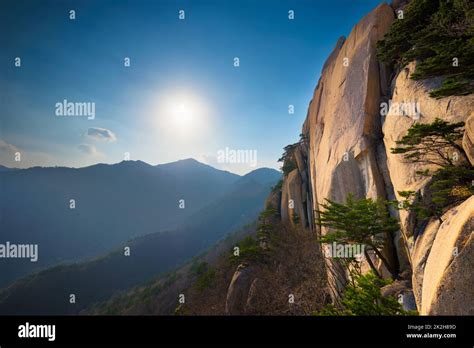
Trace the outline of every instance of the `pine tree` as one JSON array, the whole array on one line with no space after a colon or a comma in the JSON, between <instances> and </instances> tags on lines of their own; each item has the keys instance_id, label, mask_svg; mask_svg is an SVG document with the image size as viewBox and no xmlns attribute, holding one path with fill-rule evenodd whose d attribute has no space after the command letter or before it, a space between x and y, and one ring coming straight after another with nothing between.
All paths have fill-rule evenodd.
<instances>
[{"instance_id":1,"label":"pine tree","mask_svg":"<svg viewBox=\"0 0 474 348\"><path fill-rule=\"evenodd\" d=\"M474 171L461 144L464 132L464 122L450 123L437 119L429 124L414 124L403 138L397 142L397 147L390 149L393 154L402 154L408 162L437 166L435 171L431 172L427 169L415 172L422 176L429 177L430 181L427 185L428 199L421 200L419 195L413 191L399 191L398 193L404 200L399 208L411 210L417 214L418 218L423 219L434 216L440 219L445 207L464 200L474 193L474 188L472 184L474 177Z\"/></svg>"},{"instance_id":2,"label":"pine tree","mask_svg":"<svg viewBox=\"0 0 474 348\"><path fill-rule=\"evenodd\" d=\"M354 283L348 285L342 297L341 304L341 308L338 308L333 305L328 305L316 315L337 316L355 316L368 315L372 316L377 315L417 315L416 311L405 311L402 306L395 297L391 296L384 297L381 292L381 287L390 284L389 280L380 279L370 272L369 274L357 276Z\"/></svg>"},{"instance_id":3,"label":"pine tree","mask_svg":"<svg viewBox=\"0 0 474 348\"><path fill-rule=\"evenodd\" d=\"M444 77L444 81L440 87L431 91L430 96L437 98L452 95L466 95L474 92L474 38L474 2L470 0L412 0L404 10L403 18L396 19L382 41L378 43L377 52L379 59L394 68L400 68L415 60L417 61L416 71L412 74L411 78L417 80L438 76Z\"/></svg>"},{"instance_id":4,"label":"pine tree","mask_svg":"<svg viewBox=\"0 0 474 348\"><path fill-rule=\"evenodd\" d=\"M321 205L323 209L318 211L319 217L317 223L321 226L328 227L329 231L319 239L321 243L361 244L369 248L374 251L389 271L393 278L397 278L397 272L384 256L381 251L384 245L386 238L390 238L393 233L399 230L399 225L397 220L389 215L386 203L381 201L374 201L371 199L362 199L358 200L354 199L353 195L349 194L344 205L330 200L326 200L327 203ZM377 275L377 270L370 261L369 264Z\"/></svg>"},{"instance_id":5,"label":"pine tree","mask_svg":"<svg viewBox=\"0 0 474 348\"><path fill-rule=\"evenodd\" d=\"M436 118L434 122L427 124L416 123L409 128L406 135L400 140L396 141L397 147L391 149L392 154L403 154L405 159L412 163L432 164L444 167L449 166L453 166L457 160L454 154L456 152L457 156L461 156L464 161L469 161L461 144L464 132L464 122L455 123L451 124L440 119Z\"/></svg>"}]
</instances>

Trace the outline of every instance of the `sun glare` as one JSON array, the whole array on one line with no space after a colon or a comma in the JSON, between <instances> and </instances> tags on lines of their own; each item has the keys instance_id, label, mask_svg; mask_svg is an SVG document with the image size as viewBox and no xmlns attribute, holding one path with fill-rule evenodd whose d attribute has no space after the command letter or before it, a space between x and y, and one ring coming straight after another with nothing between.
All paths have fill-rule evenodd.
<instances>
[{"instance_id":1,"label":"sun glare","mask_svg":"<svg viewBox=\"0 0 474 348\"><path fill-rule=\"evenodd\" d=\"M186 93L178 93L162 96L158 102L159 108L160 128L164 129L175 134L185 134L194 133L202 130L205 124L208 112L201 98L194 94L188 92Z\"/></svg>"},{"instance_id":2,"label":"sun glare","mask_svg":"<svg viewBox=\"0 0 474 348\"><path fill-rule=\"evenodd\" d=\"M198 112L195 106L191 105L188 100L184 100L173 105L170 105L169 109L171 109L169 113L172 118L173 122L177 125L181 127L190 127L195 120L195 117Z\"/></svg>"}]
</instances>

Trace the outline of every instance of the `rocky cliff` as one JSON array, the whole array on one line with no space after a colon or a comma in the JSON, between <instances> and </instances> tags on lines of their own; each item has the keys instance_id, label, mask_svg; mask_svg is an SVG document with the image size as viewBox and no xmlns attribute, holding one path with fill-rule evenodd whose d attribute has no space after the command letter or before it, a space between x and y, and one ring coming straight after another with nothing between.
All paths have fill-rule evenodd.
<instances>
[{"instance_id":1,"label":"rocky cliff","mask_svg":"<svg viewBox=\"0 0 474 348\"><path fill-rule=\"evenodd\" d=\"M382 39L395 19L396 7L403 6L403 1L391 5L381 4L359 22L346 39L340 38L324 66L302 129L302 139L293 151L296 168L286 176L282 185L279 205L282 220L292 225L298 224L319 236L327 234L326 229L315 225L315 212L326 198L342 203L350 192L358 198L381 198L385 200L401 200L399 191L423 192L428 180L415 174L420 168L390 151L415 122L430 123L439 118L449 122L466 121L463 147L472 165L473 153L474 95L448 97L436 99L429 96L430 89L437 87L441 81L437 78L415 81L409 78L416 66L416 61L397 71L392 71L376 58L376 43ZM474 197L448 209L441 220L433 218L421 227L415 223L413 214L403 210L391 212L400 219L400 231L387 240L384 250L385 257L397 268L400 283L406 284L403 290L406 308L414 307L413 294L416 301L416 307L421 314L474 314L474 292L468 288L474 283L473 239ZM328 283L332 301L337 302L347 282L346 270L334 258L325 258ZM404 103L415 105L415 113L400 112L394 107ZM374 256L372 260L378 266L382 274L388 274ZM388 114L381 112L383 102L389 106Z\"/></svg>"}]
</instances>

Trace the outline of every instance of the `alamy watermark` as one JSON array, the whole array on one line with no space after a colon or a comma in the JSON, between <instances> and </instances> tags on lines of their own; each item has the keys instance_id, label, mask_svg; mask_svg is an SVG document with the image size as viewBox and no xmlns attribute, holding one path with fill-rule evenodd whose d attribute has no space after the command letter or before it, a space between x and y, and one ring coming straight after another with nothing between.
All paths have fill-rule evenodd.
<instances>
[{"instance_id":1,"label":"alamy watermark","mask_svg":"<svg viewBox=\"0 0 474 348\"><path fill-rule=\"evenodd\" d=\"M407 116L411 117L416 120L420 119L420 102L393 102L390 100L387 102L382 102L380 105L380 114L383 116L391 115L396 116Z\"/></svg>"},{"instance_id":2,"label":"alamy watermark","mask_svg":"<svg viewBox=\"0 0 474 348\"><path fill-rule=\"evenodd\" d=\"M86 117L90 120L95 119L95 102L71 102L65 99L61 102L57 102L55 105L55 112L56 116L69 116Z\"/></svg>"},{"instance_id":3,"label":"alamy watermark","mask_svg":"<svg viewBox=\"0 0 474 348\"><path fill-rule=\"evenodd\" d=\"M364 253L365 249L365 245L361 244L342 244L334 242L331 244L326 244L324 249L325 257L330 258L338 258L355 259L359 262L363 260L365 257Z\"/></svg>"},{"instance_id":4,"label":"alamy watermark","mask_svg":"<svg viewBox=\"0 0 474 348\"><path fill-rule=\"evenodd\" d=\"M56 333L56 327L54 324L48 325L43 325L31 324L28 322L18 327L18 338L46 338L50 341L55 341Z\"/></svg>"},{"instance_id":5,"label":"alamy watermark","mask_svg":"<svg viewBox=\"0 0 474 348\"><path fill-rule=\"evenodd\" d=\"M231 149L228 147L225 148L217 151L217 162L220 163L237 164L235 163L242 164L248 164L252 167L257 167L257 150L245 149Z\"/></svg>"},{"instance_id":6,"label":"alamy watermark","mask_svg":"<svg viewBox=\"0 0 474 348\"><path fill-rule=\"evenodd\" d=\"M36 262L38 259L38 244L13 244L8 241L4 244L0 244L0 258L29 258L31 262Z\"/></svg>"}]
</instances>

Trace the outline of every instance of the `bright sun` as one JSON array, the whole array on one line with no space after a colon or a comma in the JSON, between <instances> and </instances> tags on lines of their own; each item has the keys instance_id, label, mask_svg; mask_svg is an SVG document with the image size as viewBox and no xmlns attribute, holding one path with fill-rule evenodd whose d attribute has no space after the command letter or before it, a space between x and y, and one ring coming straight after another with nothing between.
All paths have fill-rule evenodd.
<instances>
[{"instance_id":1,"label":"bright sun","mask_svg":"<svg viewBox=\"0 0 474 348\"><path fill-rule=\"evenodd\" d=\"M181 127L187 127L191 126L192 122L194 121L194 117L197 112L196 108L191 106L189 102L183 101L175 105L170 107L170 115L175 123Z\"/></svg>"},{"instance_id":2,"label":"bright sun","mask_svg":"<svg viewBox=\"0 0 474 348\"><path fill-rule=\"evenodd\" d=\"M188 92L186 93L176 93L163 96L160 99L159 105L160 113L160 125L166 129L169 132L176 134L187 134L197 132L203 125L208 112L207 109L201 99L196 95Z\"/></svg>"}]
</instances>

